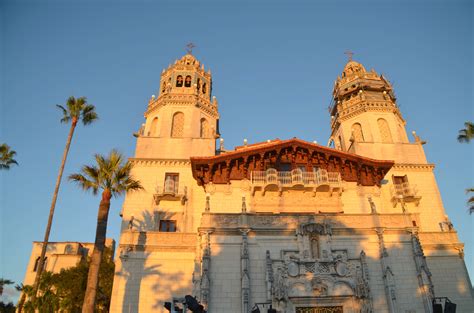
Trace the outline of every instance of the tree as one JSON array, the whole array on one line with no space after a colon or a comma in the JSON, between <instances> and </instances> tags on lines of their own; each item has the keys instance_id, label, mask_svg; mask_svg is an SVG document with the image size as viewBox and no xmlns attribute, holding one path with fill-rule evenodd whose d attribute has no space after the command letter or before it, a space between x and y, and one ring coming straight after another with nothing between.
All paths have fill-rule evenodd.
<instances>
[{"instance_id":1,"label":"tree","mask_svg":"<svg viewBox=\"0 0 474 313\"><path fill-rule=\"evenodd\" d=\"M0 278L0 297L3 294L4 286L7 285L13 284L14 282L8 279Z\"/></svg>"},{"instance_id":2,"label":"tree","mask_svg":"<svg viewBox=\"0 0 474 313\"><path fill-rule=\"evenodd\" d=\"M467 203L469 206L469 212L470 214L474 213L474 196L472 196L468 199ZM466 193L474 193L474 188L468 188L467 190L466 188Z\"/></svg>"},{"instance_id":3,"label":"tree","mask_svg":"<svg viewBox=\"0 0 474 313\"><path fill-rule=\"evenodd\" d=\"M17 308L18 309L18 313L21 313L23 309L26 299L27 294L30 289L32 289L32 287L30 286L25 286L22 284L17 284L15 287L15 289L21 293Z\"/></svg>"},{"instance_id":4,"label":"tree","mask_svg":"<svg viewBox=\"0 0 474 313\"><path fill-rule=\"evenodd\" d=\"M87 278L90 262L89 261L81 261L77 266L61 270L59 273L44 272L41 278L38 294L34 303L32 300L32 286L17 286L17 290L22 291L18 306L18 313L22 313L23 307L25 312L33 312L37 310L41 312L50 312L45 310L54 306L58 308L61 312L77 313L81 312L83 300L86 288ZM99 275L99 283L97 293L97 301L95 307L95 312L100 313L108 312L110 304L114 272L115 266L113 260L113 252L111 248L106 247L102 258Z\"/></svg>"},{"instance_id":5,"label":"tree","mask_svg":"<svg viewBox=\"0 0 474 313\"><path fill-rule=\"evenodd\" d=\"M16 309L13 303L11 302L7 304L3 303L5 302L0 302L0 313L15 313L15 309Z\"/></svg>"},{"instance_id":6,"label":"tree","mask_svg":"<svg viewBox=\"0 0 474 313\"><path fill-rule=\"evenodd\" d=\"M14 158L15 154L16 156L16 151L12 150L11 149L6 143L4 143L0 145L0 170L9 170L11 165L13 164L18 165L17 161Z\"/></svg>"},{"instance_id":7,"label":"tree","mask_svg":"<svg viewBox=\"0 0 474 313\"><path fill-rule=\"evenodd\" d=\"M98 154L94 155L97 165L83 166L80 174L73 174L69 176L69 180L76 182L84 191L91 191L95 195L102 189L101 199L98 212L95 242L88 275L87 286L82 309L82 313L93 313L96 298L96 294L101 257L104 249L110 204L111 196L118 196L126 192L144 189L138 181L133 179L131 172L133 165L129 162L125 162L124 158L117 150L112 150L107 157Z\"/></svg>"},{"instance_id":8,"label":"tree","mask_svg":"<svg viewBox=\"0 0 474 313\"><path fill-rule=\"evenodd\" d=\"M459 142L464 143L469 143L472 138L473 140L474 136L474 123L472 122L465 122L465 128L460 130L457 138ZM474 213L474 196L472 196L468 199L467 203L469 207L469 212L470 214ZM465 190L467 194L472 193L474 192L474 188L469 188Z\"/></svg>"},{"instance_id":9,"label":"tree","mask_svg":"<svg viewBox=\"0 0 474 313\"><path fill-rule=\"evenodd\" d=\"M470 140L474 138L474 123L472 122L465 122L465 128L460 130L457 138L459 142L463 143L467 143L471 141Z\"/></svg>"},{"instance_id":10,"label":"tree","mask_svg":"<svg viewBox=\"0 0 474 313\"><path fill-rule=\"evenodd\" d=\"M95 107L87 102L86 97L75 98L72 96L67 99L66 107L59 105L56 106L61 110L63 115L60 121L63 123L67 123L71 122L71 124L61 164L57 178L51 205L46 229L37 271L33 287L34 288L33 299L36 295L41 275L43 271L43 265L52 224L56 202L59 190L61 180L67 157L72 139L76 126L79 121L82 121L83 125L88 125L98 119L98 116L95 111Z\"/></svg>"}]
</instances>

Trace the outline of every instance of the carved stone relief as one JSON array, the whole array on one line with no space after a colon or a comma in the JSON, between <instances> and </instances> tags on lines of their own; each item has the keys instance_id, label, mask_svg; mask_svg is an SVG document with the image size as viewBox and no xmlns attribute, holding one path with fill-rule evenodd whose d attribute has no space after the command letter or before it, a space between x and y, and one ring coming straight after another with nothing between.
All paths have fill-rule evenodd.
<instances>
[{"instance_id":1,"label":"carved stone relief","mask_svg":"<svg viewBox=\"0 0 474 313\"><path fill-rule=\"evenodd\" d=\"M271 286L271 297L273 305L279 312L294 312L294 303L301 302L297 299L316 299L338 301L339 297L352 297L364 313L373 312L369 284L368 269L363 250L358 258L350 258L346 250L334 250L331 245L332 227L329 223L317 223L310 221L298 225L296 232L298 243L298 252L282 251L279 259L271 259L268 250L266 259L267 269L267 287ZM317 256L309 252L309 239L316 237L322 253Z\"/></svg>"}]
</instances>

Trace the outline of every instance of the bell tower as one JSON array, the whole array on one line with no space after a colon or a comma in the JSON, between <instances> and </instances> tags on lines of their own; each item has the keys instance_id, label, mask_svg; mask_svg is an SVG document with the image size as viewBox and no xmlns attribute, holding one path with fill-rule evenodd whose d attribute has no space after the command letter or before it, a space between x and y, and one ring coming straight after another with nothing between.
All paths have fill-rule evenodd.
<instances>
[{"instance_id":1,"label":"bell tower","mask_svg":"<svg viewBox=\"0 0 474 313\"><path fill-rule=\"evenodd\" d=\"M219 137L218 130L218 104L216 98L212 96L212 78L210 70L206 71L203 65L188 51L186 55L162 71L158 97L153 95L149 101L147 109L144 115L146 121L136 135L137 139L136 154L137 158L187 159L191 156L210 156L215 154L215 139Z\"/></svg>"},{"instance_id":2,"label":"bell tower","mask_svg":"<svg viewBox=\"0 0 474 313\"><path fill-rule=\"evenodd\" d=\"M335 81L333 92L333 99L334 103L331 109L331 139L335 148L373 158L394 160L403 163L427 163L420 142L410 143L408 139L405 127L406 123L400 112L391 83L382 75L377 74L375 70L367 71L363 65L350 58L341 75ZM406 159L409 153L410 160Z\"/></svg>"}]
</instances>

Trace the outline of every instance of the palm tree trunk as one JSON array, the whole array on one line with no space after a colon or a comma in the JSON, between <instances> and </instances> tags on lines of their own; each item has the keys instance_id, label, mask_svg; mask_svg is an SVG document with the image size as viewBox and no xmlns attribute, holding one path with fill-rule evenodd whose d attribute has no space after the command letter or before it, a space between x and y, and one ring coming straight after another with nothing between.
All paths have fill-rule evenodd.
<instances>
[{"instance_id":1,"label":"palm tree trunk","mask_svg":"<svg viewBox=\"0 0 474 313\"><path fill-rule=\"evenodd\" d=\"M82 309L82 313L94 313L96 295L98 283L98 277L101 260L105 245L108 216L110 207L111 191L107 189L102 192L102 197L99 208L94 249L92 254L90 266L88 274L87 286Z\"/></svg>"},{"instance_id":2,"label":"palm tree trunk","mask_svg":"<svg viewBox=\"0 0 474 313\"><path fill-rule=\"evenodd\" d=\"M21 294L21 295L17 308L17 313L22 313L23 308L26 298L26 294L23 290Z\"/></svg>"},{"instance_id":3,"label":"palm tree trunk","mask_svg":"<svg viewBox=\"0 0 474 313\"><path fill-rule=\"evenodd\" d=\"M46 254L47 246L49 239L50 232L56 203L60 185L66 161L70 147L75 128L77 124L77 118L73 118L71 123L71 127L68 136L59 172L57 178L55 188L51 205L49 215L41 252L34 283L33 288L33 295L32 297L33 303L36 297L38 290L40 278L43 271L45 254Z\"/></svg>"}]
</instances>

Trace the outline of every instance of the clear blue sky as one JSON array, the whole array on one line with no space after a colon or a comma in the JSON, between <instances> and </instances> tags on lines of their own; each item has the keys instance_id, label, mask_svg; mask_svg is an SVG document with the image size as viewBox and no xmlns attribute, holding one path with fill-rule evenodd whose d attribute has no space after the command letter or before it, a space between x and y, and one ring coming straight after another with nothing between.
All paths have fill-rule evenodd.
<instances>
[{"instance_id":1,"label":"clear blue sky","mask_svg":"<svg viewBox=\"0 0 474 313\"><path fill-rule=\"evenodd\" d=\"M243 137L253 142L274 138L297 137L326 144L329 134L329 115L327 111L334 81L345 65L346 57L343 52L349 49L355 52L354 59L388 77L393 83L408 131L415 130L428 143L425 147L428 160L436 165L436 175L446 209L466 247L466 261L472 277L474 273L473 217L467 214L465 188L474 186L473 143L469 145L456 142L457 133L465 121L474 119L473 86L473 6L471 1L401 1L333 1L283 2L181 1L177 4L163 1L0 1L1 48L0 77L1 81L0 142L6 142L17 151L19 166L0 173L1 239L0 276L22 282L33 240L42 240L55 181L69 126L59 123L60 113L54 105L64 103L68 96L86 96L96 107L101 120L88 127L78 126L64 175L78 171L82 164L91 163L93 153L105 153L116 147L128 156L133 156L135 143L132 133L139 129L149 97L157 92L161 70L185 53L184 46L191 41L197 45L193 52L213 73L213 91L220 104L221 130L227 148L242 144ZM50 241L94 241L98 198L83 192L67 181L62 182ZM122 198L113 200L107 235L118 240Z\"/></svg>"}]
</instances>

